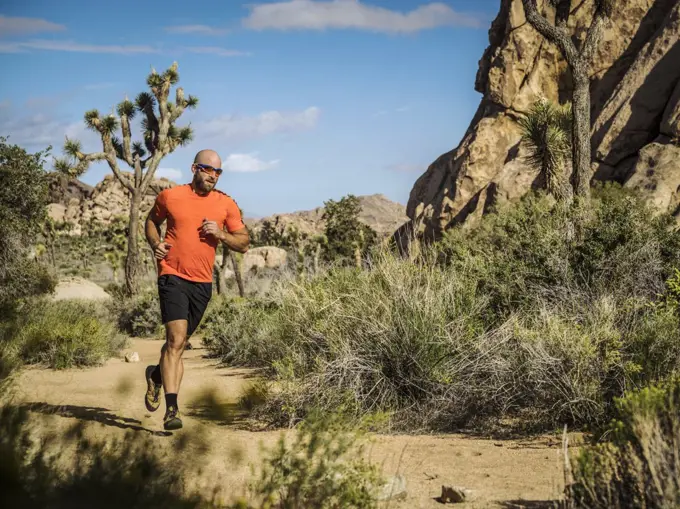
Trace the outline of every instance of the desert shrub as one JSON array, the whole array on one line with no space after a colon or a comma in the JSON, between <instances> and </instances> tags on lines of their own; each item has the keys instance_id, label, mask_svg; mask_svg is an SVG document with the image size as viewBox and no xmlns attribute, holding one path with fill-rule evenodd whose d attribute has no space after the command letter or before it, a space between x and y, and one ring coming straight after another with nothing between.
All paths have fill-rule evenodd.
<instances>
[{"instance_id":1,"label":"desert shrub","mask_svg":"<svg viewBox=\"0 0 680 509\"><path fill-rule=\"evenodd\" d=\"M474 284L466 286L466 276L448 269L442 271L432 264L424 268L386 257L370 272L337 272L282 290L281 303L250 336L240 335L237 341L221 342L224 358L266 368L278 385L258 414L281 426L303 419L307 408L318 406L329 409L344 404L354 409L356 417L373 412L392 412L394 427L412 429L421 426L448 429L494 421L497 416L522 416L523 426L551 427L566 422L579 425L599 423L608 418L612 399L631 386L661 379L680 369L680 321L672 308L631 303L622 306L611 296L571 290L536 302L532 312L512 313L505 321L490 326L484 322L487 299L475 292Z\"/></svg>"},{"instance_id":2,"label":"desert shrub","mask_svg":"<svg viewBox=\"0 0 680 509\"><path fill-rule=\"evenodd\" d=\"M120 293L120 286L110 286L109 290L114 296L110 305L110 311L120 331L134 337L162 336L162 320L157 289L152 287L144 289L134 296L128 297Z\"/></svg>"},{"instance_id":3,"label":"desert shrub","mask_svg":"<svg viewBox=\"0 0 680 509\"><path fill-rule=\"evenodd\" d=\"M377 507L376 491L381 480L377 468L360 458L361 450L357 443L360 433L345 430L346 424L339 413L313 412L305 423L301 423L290 445L282 435L276 446L269 451L262 463L259 476L251 482L248 501L242 500L234 505L232 509L262 509L266 508L289 509L331 509L348 508L367 509Z\"/></svg>"},{"instance_id":4,"label":"desert shrub","mask_svg":"<svg viewBox=\"0 0 680 509\"><path fill-rule=\"evenodd\" d=\"M55 369L97 365L112 356L117 354L124 345L124 339L116 331L114 325L106 319L106 312L95 303L84 301L32 301L30 306L24 307L13 323L7 326L6 332L7 336L6 352L7 358L29 364L42 364Z\"/></svg>"},{"instance_id":5,"label":"desert shrub","mask_svg":"<svg viewBox=\"0 0 680 509\"><path fill-rule=\"evenodd\" d=\"M574 480L567 488L567 506L574 508L619 508L636 507L650 509L668 509L680 506L680 379L634 391L616 401L615 416L605 433L607 441L583 448L570 462Z\"/></svg>"},{"instance_id":6,"label":"desert shrub","mask_svg":"<svg viewBox=\"0 0 680 509\"><path fill-rule=\"evenodd\" d=\"M452 266L472 272L480 290L490 297L489 319L503 318L513 311L533 306L536 298L544 298L560 288L585 288L618 296L622 299L633 297L652 299L664 290L664 283L680 265L680 235L670 214L657 214L638 195L615 184L607 184L593 188L593 198L584 206L555 206L553 201L543 194L531 193L517 204L508 204L483 219L475 228L451 228L439 244L444 262Z\"/></svg>"},{"instance_id":7,"label":"desert shrub","mask_svg":"<svg viewBox=\"0 0 680 509\"><path fill-rule=\"evenodd\" d=\"M51 292L56 284L54 277L46 267L30 256L30 249L42 224L47 218L47 205L49 201L47 174L43 169L45 152L29 153L19 146L7 144L5 137L0 137L0 316L6 316L12 313L13 309L21 300Z\"/></svg>"},{"instance_id":8,"label":"desert shrub","mask_svg":"<svg viewBox=\"0 0 680 509\"><path fill-rule=\"evenodd\" d=\"M246 299L218 296L211 299L211 305L197 331L202 335L202 343L212 356L219 357L230 364L255 365L266 356L261 349L267 349L266 341L269 337L267 323L276 306L274 302L265 298L256 298Z\"/></svg>"},{"instance_id":9,"label":"desert shrub","mask_svg":"<svg viewBox=\"0 0 680 509\"><path fill-rule=\"evenodd\" d=\"M304 418L309 408L347 406L356 418L375 412L392 414L391 425L402 429L432 428L441 430L491 424L501 419L536 428L550 428L565 422L578 426L597 426L609 419L613 400L631 388L664 379L680 370L680 325L678 303L680 280L674 268L677 254L667 248L678 241L678 232L669 227L666 216L655 216L633 195L620 189L606 188L596 191L588 208L563 207L540 195L529 196L519 204L483 219L478 226L454 231L440 244L422 247L422 254L405 261L386 251L377 251L368 270L333 268L316 277L275 285L267 307L240 305L237 322L249 325L230 330L233 313L221 327L224 333L213 335L211 350L229 362L265 368L275 387L255 413L276 425L291 425ZM616 239L611 224L620 224L626 235Z\"/></svg>"}]
</instances>

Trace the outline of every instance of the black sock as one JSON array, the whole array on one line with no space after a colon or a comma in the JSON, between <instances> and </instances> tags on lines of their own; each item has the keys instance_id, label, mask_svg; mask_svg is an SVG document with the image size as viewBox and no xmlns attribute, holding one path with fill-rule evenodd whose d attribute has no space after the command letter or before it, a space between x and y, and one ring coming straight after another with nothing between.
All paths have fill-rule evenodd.
<instances>
[{"instance_id":1,"label":"black sock","mask_svg":"<svg viewBox=\"0 0 680 509\"><path fill-rule=\"evenodd\" d=\"M151 378L153 382L157 385L161 385L162 381L161 370L159 365L157 365L152 373Z\"/></svg>"},{"instance_id":2,"label":"black sock","mask_svg":"<svg viewBox=\"0 0 680 509\"><path fill-rule=\"evenodd\" d=\"M177 394L175 393L167 393L165 394L166 404L166 408L174 407L176 410L178 407L177 398Z\"/></svg>"}]
</instances>

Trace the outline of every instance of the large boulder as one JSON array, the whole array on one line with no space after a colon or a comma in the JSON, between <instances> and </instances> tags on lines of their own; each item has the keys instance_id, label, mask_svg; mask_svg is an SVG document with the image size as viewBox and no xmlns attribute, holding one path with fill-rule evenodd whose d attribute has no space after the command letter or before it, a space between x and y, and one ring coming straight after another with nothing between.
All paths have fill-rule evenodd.
<instances>
[{"instance_id":1,"label":"large boulder","mask_svg":"<svg viewBox=\"0 0 680 509\"><path fill-rule=\"evenodd\" d=\"M112 299L110 295L104 291L104 289L95 283L86 279L79 277L67 277L59 280L54 292L51 297L54 300L70 300L74 299L81 300L107 300Z\"/></svg>"},{"instance_id":2,"label":"large boulder","mask_svg":"<svg viewBox=\"0 0 680 509\"><path fill-rule=\"evenodd\" d=\"M247 274L253 270L256 271L263 268L277 269L286 265L287 261L287 252L281 248L273 246L263 246L249 249L245 254L243 258L242 271Z\"/></svg>"},{"instance_id":3,"label":"large boulder","mask_svg":"<svg viewBox=\"0 0 680 509\"><path fill-rule=\"evenodd\" d=\"M523 162L519 128L516 121L540 96L561 104L571 97L572 85L567 65L557 48L546 41L526 22L521 0L502 0L500 10L489 31L490 44L481 59L474 88L483 95L477 111L459 146L436 159L416 181L410 195L406 212L411 221L396 233L412 232L436 240L446 228L483 214L493 205L520 197L537 184L537 172ZM593 177L638 186L650 160L670 160L658 151L672 153L673 142L657 144L648 151L643 150L661 133L671 139L678 137L680 109L680 42L680 3L675 0L627 0L624 7L615 9L604 35L590 62L592 106ZM575 39L582 41L592 19L594 0L572 1L572 14L568 27ZM539 9L550 19L554 19L554 9L547 0L538 0ZM664 208L668 202L671 209L678 205L674 200L656 199L649 197Z\"/></svg>"}]
</instances>

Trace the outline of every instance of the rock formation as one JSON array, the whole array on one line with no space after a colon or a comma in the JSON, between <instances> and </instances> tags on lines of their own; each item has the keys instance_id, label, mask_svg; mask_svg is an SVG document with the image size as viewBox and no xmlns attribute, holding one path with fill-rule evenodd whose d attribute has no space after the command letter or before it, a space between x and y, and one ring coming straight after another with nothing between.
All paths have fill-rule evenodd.
<instances>
[{"instance_id":1,"label":"rock formation","mask_svg":"<svg viewBox=\"0 0 680 509\"><path fill-rule=\"evenodd\" d=\"M79 236L83 224L93 219L98 221L103 225L107 225L117 216L129 217L129 191L123 187L113 175L109 174L93 188L76 179L69 179L59 175L55 175L50 185L50 195L53 202L48 207L49 216L56 222L66 221L71 223L75 226L71 233ZM163 189L175 186L175 183L165 178L153 180L142 203L141 210L142 218L146 215L152 206L157 195Z\"/></svg>"},{"instance_id":2,"label":"rock formation","mask_svg":"<svg viewBox=\"0 0 680 509\"><path fill-rule=\"evenodd\" d=\"M490 44L481 58L474 88L483 95L478 109L459 146L436 159L414 185L406 208L410 221L396 232L397 239L404 240L404 235L414 231L429 239L437 239L446 228L480 216L495 204L517 199L533 187L540 185L537 173L524 163L517 118L540 96L562 103L570 98L570 77L566 63L555 46L546 41L526 22L521 0L502 0L500 11L489 31ZM648 193L650 202L677 215L680 208L680 6L679 0L620 0L590 65L592 102L591 106L592 180L613 180ZM582 41L592 18L595 0L573 0L569 26L574 38ZM551 21L555 11L547 0L538 0L539 8Z\"/></svg>"}]
</instances>

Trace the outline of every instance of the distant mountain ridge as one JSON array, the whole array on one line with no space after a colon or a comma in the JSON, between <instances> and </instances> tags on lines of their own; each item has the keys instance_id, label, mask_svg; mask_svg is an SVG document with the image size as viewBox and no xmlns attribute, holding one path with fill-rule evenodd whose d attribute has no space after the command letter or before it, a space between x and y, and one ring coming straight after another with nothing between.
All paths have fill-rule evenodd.
<instances>
[{"instance_id":1,"label":"distant mountain ridge","mask_svg":"<svg viewBox=\"0 0 680 509\"><path fill-rule=\"evenodd\" d=\"M56 221L67 221L74 224L73 234L80 234L82 225L94 218L106 226L117 216L127 216L129 207L128 191L121 185L113 175L108 175L94 187L88 185L77 179L53 174L50 183L50 198L52 203L48 206L50 217ZM381 235L389 235L407 221L406 206L388 199L382 194L356 196L363 207L359 219L372 228ZM244 217L244 221L251 232L256 233L263 223L268 220L282 227L295 226L299 231L312 235L323 232L324 226L323 215L324 209L322 205L311 210L305 210L276 214L259 218ZM147 214L152 206L156 196L161 190L179 185L167 178L153 179L141 206L142 217Z\"/></svg>"},{"instance_id":2,"label":"distant mountain ridge","mask_svg":"<svg viewBox=\"0 0 680 509\"><path fill-rule=\"evenodd\" d=\"M408 220L405 205L392 201L382 194L378 193L370 195L363 195L357 196L361 205L362 209L358 219L368 225L380 235L390 235ZM280 230L292 226L297 228L299 232L311 235L323 233L325 222L322 218L324 211L324 207L320 206L313 209L272 215L255 220L248 218L244 219L250 230L256 233L265 221L277 224Z\"/></svg>"}]
</instances>

